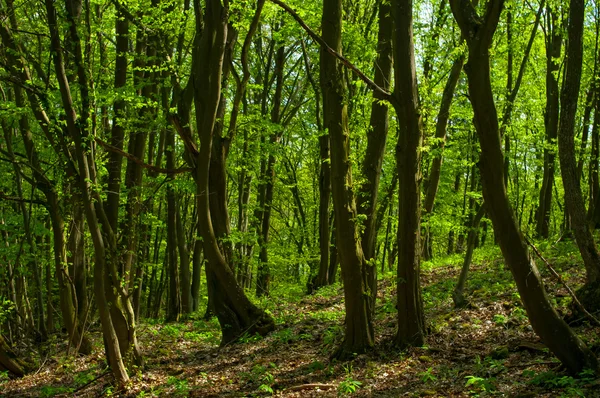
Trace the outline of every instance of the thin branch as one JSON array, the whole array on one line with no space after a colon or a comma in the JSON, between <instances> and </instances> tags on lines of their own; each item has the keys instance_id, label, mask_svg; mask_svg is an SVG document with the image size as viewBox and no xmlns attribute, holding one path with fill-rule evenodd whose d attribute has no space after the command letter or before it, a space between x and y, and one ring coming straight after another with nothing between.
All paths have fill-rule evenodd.
<instances>
[{"instance_id":1,"label":"thin branch","mask_svg":"<svg viewBox=\"0 0 600 398\"><path fill-rule=\"evenodd\" d=\"M107 150L118 154L132 161L142 167L153 171L157 173L168 174L180 174L193 171L194 170L191 168L166 169L148 164L133 155L122 150L105 142L99 138L95 138L95 141L101 146Z\"/></svg>"},{"instance_id":2,"label":"thin branch","mask_svg":"<svg viewBox=\"0 0 600 398\"><path fill-rule=\"evenodd\" d=\"M333 384L332 384L310 383L312 384L306 384L294 386L287 388L286 391L296 391L311 390L318 389L325 390L334 389L337 387Z\"/></svg>"},{"instance_id":3,"label":"thin branch","mask_svg":"<svg viewBox=\"0 0 600 398\"><path fill-rule=\"evenodd\" d=\"M24 203L28 203L41 205L45 207L48 207L48 203L42 200L34 199L28 199L24 198L5 195L3 192L0 192L0 199L5 200Z\"/></svg>"},{"instance_id":4,"label":"thin branch","mask_svg":"<svg viewBox=\"0 0 600 398\"><path fill-rule=\"evenodd\" d=\"M183 141L187 149L191 154L194 158L198 156L199 152L197 145L194 142L192 137L190 136L189 131L186 131L181 124L178 114L169 113L168 118L171 122L175 128L178 134Z\"/></svg>"},{"instance_id":5,"label":"thin branch","mask_svg":"<svg viewBox=\"0 0 600 398\"><path fill-rule=\"evenodd\" d=\"M278 5L294 18L298 23L308 34L315 41L325 50L340 61L344 65L358 76L371 90L380 95L382 99L394 104L396 101L394 96L389 92L382 88L368 77L345 57L334 50L316 33L310 28L294 10L280 0L269 0L274 4Z\"/></svg>"},{"instance_id":6,"label":"thin branch","mask_svg":"<svg viewBox=\"0 0 600 398\"><path fill-rule=\"evenodd\" d=\"M541 260L544 262L551 273L566 289L576 305L579 310L596 326L600 326L600 321L587 311L578 299L575 294L562 278L552 266L547 259L546 260L536 246L531 243L529 239L525 238L527 243Z\"/></svg>"}]
</instances>

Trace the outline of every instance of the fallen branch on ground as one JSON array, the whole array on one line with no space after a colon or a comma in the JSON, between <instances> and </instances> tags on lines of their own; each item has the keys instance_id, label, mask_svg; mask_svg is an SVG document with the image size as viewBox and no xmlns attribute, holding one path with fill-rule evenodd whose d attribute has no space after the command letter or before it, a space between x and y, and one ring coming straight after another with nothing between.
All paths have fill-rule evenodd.
<instances>
[{"instance_id":1,"label":"fallen branch on ground","mask_svg":"<svg viewBox=\"0 0 600 398\"><path fill-rule=\"evenodd\" d=\"M312 384L305 384L291 387L286 389L286 391L300 391L314 389L319 389L323 390L332 389L336 388L336 386L332 384L331 384L310 383Z\"/></svg>"}]
</instances>

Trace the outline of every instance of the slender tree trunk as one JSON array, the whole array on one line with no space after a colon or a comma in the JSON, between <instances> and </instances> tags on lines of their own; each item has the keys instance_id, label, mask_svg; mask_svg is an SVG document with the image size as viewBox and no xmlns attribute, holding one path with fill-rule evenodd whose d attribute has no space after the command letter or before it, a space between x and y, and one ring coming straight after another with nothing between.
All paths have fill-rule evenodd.
<instances>
[{"instance_id":1,"label":"slender tree trunk","mask_svg":"<svg viewBox=\"0 0 600 398\"><path fill-rule=\"evenodd\" d=\"M564 81L560 101L561 105L558 132L559 158L565 195L565 205L571 218L574 235L586 269L587 283L592 283L600 279L600 257L586 219L584 203L579 180L577 178L577 173L574 142L575 128L575 119L579 94L581 76L583 49L583 26L585 7L583 0L571 0L569 14L567 61Z\"/></svg>"},{"instance_id":2,"label":"slender tree trunk","mask_svg":"<svg viewBox=\"0 0 600 398\"><path fill-rule=\"evenodd\" d=\"M278 130L271 134L270 141L271 148L269 154L265 172L263 178L265 180L265 191L263 203L259 204L262 209L261 229L259 239L260 250L258 267L257 272L256 293L257 297L269 294L270 282L271 276L268 257L268 251L270 223L274 190L275 176L275 166L276 158L272 152L276 150L275 146L279 145L283 131L282 125ZM274 73L275 81L275 93L273 99L273 107L271 113L271 122L275 125L281 124L281 106L284 77L285 47L280 45L275 57L275 69Z\"/></svg>"},{"instance_id":3,"label":"slender tree trunk","mask_svg":"<svg viewBox=\"0 0 600 398\"><path fill-rule=\"evenodd\" d=\"M393 0L392 5L395 22L394 47L395 80L396 84L394 95L397 99L396 112L398 116L398 142L396 150L397 168L401 193L399 197L398 254L398 286L397 290L398 330L394 342L401 347L423 345L425 329L420 280L420 166L421 160L420 149L422 142L422 123L419 106L413 36L413 0Z\"/></svg>"},{"instance_id":4,"label":"slender tree trunk","mask_svg":"<svg viewBox=\"0 0 600 398\"><path fill-rule=\"evenodd\" d=\"M31 214L27 207L26 201L20 201L20 209L23 219L23 223L25 231L25 236L33 255L33 259L28 262L29 267L34 279L34 287L37 303L36 308L38 329L33 330L41 341L46 341L48 337L45 321L44 312L44 303L40 267L38 260L37 246L32 234L31 227ZM21 169L19 165L16 161L12 145L12 135L10 127L3 120L1 124L4 132L6 147L6 151L10 159L13 163L13 168L15 175L16 188L18 197L24 200L22 186ZM19 127L23 136L31 137L27 116L23 115L19 120ZM19 107L24 106L21 90L19 86L15 84L15 97L19 97L21 104L14 103Z\"/></svg>"},{"instance_id":5,"label":"slender tree trunk","mask_svg":"<svg viewBox=\"0 0 600 398\"><path fill-rule=\"evenodd\" d=\"M485 205L482 204L474 218L467 238L467 250L464 259L460 275L456 286L452 294L455 307L464 307L467 303L464 294L464 290L473 254L476 244L477 236L479 233L479 224L485 213Z\"/></svg>"},{"instance_id":6,"label":"slender tree trunk","mask_svg":"<svg viewBox=\"0 0 600 398\"><path fill-rule=\"evenodd\" d=\"M549 228L552 205L553 184L554 184L556 150L553 148L556 143L558 129L559 111L559 88L558 81L559 61L561 52L562 40L562 34L557 25L557 16L547 5L547 18L548 32L546 42L546 107L544 117L545 132L544 165L542 184L540 191L539 204L536 215L536 232L539 237L544 238L549 238Z\"/></svg>"},{"instance_id":7,"label":"slender tree trunk","mask_svg":"<svg viewBox=\"0 0 600 398\"><path fill-rule=\"evenodd\" d=\"M168 266L168 275L169 287L167 299L167 306L166 317L168 321L174 322L178 321L181 314L181 299L177 252L177 243L178 239L177 234L177 205L176 194L173 186L167 186L167 246ZM167 132L166 141L166 164L168 169L173 169L175 165L175 145L174 132L171 130Z\"/></svg>"},{"instance_id":8,"label":"slender tree trunk","mask_svg":"<svg viewBox=\"0 0 600 398\"><path fill-rule=\"evenodd\" d=\"M377 294L377 270L375 254L378 215L377 210L380 179L389 125L387 104L383 103L380 95L374 93L372 102L369 128L367 138L367 147L362 166L362 173L366 180L359 190L357 202L358 213L366 218L362 234L361 243L366 261L363 271L363 276L366 280L370 302L369 306L371 311L375 311L375 301ZM388 92L391 86L392 64L392 43L393 21L389 4L381 3L379 7L379 25L377 49L377 57L374 67L375 71L374 82Z\"/></svg>"},{"instance_id":9,"label":"slender tree trunk","mask_svg":"<svg viewBox=\"0 0 600 398\"><path fill-rule=\"evenodd\" d=\"M78 335L83 334L85 329L85 323L92 320L88 319L89 307L89 302L87 294L87 269L85 259L85 215L81 203L81 198L74 198L73 215L69 229L68 248L70 255L67 260L70 265L70 273L74 290L76 303ZM79 346L80 341L73 341L74 346L79 348L79 353L88 354L92 352L92 345L88 338L84 337L81 341L81 346Z\"/></svg>"},{"instance_id":10,"label":"slender tree trunk","mask_svg":"<svg viewBox=\"0 0 600 398\"><path fill-rule=\"evenodd\" d=\"M491 87L489 49L503 6L504 0L489 0L484 17L480 18L470 0L451 0L452 11L469 47L469 60L465 68L468 79L470 99L475 117L475 126L479 136L482 152L479 162L483 184L483 193L488 213L494 226L494 230L507 264L513 275L520 295L534 330L549 348L571 372L578 373L585 368L598 369L598 363L594 355L574 333L555 311L547 297L541 277L533 260L530 256L527 245L518 227L508 199L504 182L503 159L497 114Z\"/></svg>"},{"instance_id":11,"label":"slender tree trunk","mask_svg":"<svg viewBox=\"0 0 600 398\"><path fill-rule=\"evenodd\" d=\"M425 200L423 207L424 213L424 217L430 217L434 207L435 199L437 195L441 174L441 168L443 160L443 153L446 140L447 126L454 94L465 60L465 54L461 54L453 62L443 93L439 111L438 112L435 131L435 140L434 144L433 157L427 182ZM430 230L427 228L424 242L423 255L429 258L432 254L432 239Z\"/></svg>"},{"instance_id":12,"label":"slender tree trunk","mask_svg":"<svg viewBox=\"0 0 600 398\"><path fill-rule=\"evenodd\" d=\"M104 211L100 197L91 197L98 194L92 192L91 185L97 183L95 160L92 153L85 151L83 142L88 139L87 121L90 115L89 89L86 71L83 64L80 41L72 3L66 2L67 16L69 20L69 35L73 45L74 57L81 100L81 114L77 115L66 73L62 47L60 39L56 9L52 0L45 0L54 65L66 118L66 128L75 145L75 152L78 166L80 187L83 197L86 217L95 250L94 285L96 303L99 309L105 343L106 353L114 376L119 386L125 385L129 380L122 355L132 353L137 362L141 364L135 331L135 321L128 317L131 306L126 294L118 282L117 259L111 257L117 254L117 245L110 219ZM128 330L117 329L113 322L113 315L128 319ZM103 220L103 231L100 230L99 219ZM112 282L111 289L105 284ZM106 296L112 292L113 296Z\"/></svg>"},{"instance_id":13,"label":"slender tree trunk","mask_svg":"<svg viewBox=\"0 0 600 398\"><path fill-rule=\"evenodd\" d=\"M201 234L200 236L199 228L197 228L197 233L194 244L194 248L192 262L192 276L191 285L192 307L192 311L195 312L199 310L200 296L201 275L202 271L203 256Z\"/></svg>"},{"instance_id":14,"label":"slender tree trunk","mask_svg":"<svg viewBox=\"0 0 600 398\"><path fill-rule=\"evenodd\" d=\"M181 305L181 314L191 314L193 305L192 300L191 282L190 263L190 256L186 241L181 213L178 209L176 216L176 237L180 261L179 274Z\"/></svg>"}]
</instances>

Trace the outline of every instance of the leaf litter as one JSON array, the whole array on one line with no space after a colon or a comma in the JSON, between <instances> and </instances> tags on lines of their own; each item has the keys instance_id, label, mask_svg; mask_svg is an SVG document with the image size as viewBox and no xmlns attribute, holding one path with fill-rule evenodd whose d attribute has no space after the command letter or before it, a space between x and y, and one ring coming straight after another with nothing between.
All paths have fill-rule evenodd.
<instances>
[{"instance_id":1,"label":"leaf litter","mask_svg":"<svg viewBox=\"0 0 600 398\"><path fill-rule=\"evenodd\" d=\"M130 369L131 381L126 391L116 391L106 367L98 324L92 327L91 336L95 343L94 354L82 357L65 357L66 347L64 341L45 349L45 354L40 354L39 370L21 379L1 381L0 394L7 397L97 397L108 396L141 397L185 396L196 397L243 397L266 396L291 397L332 397L346 395L361 397L464 397L477 396L544 397L600 397L600 382L592 376L571 377L532 331L508 272L499 261L483 262L472 266L466 293L470 301L465 309L454 309L450 294L460 271L458 264L423 268L422 279L428 334L425 346L399 351L392 344L396 324L395 303L395 285L391 276L380 280L375 320L376 346L367 354L359 355L349 362L331 361L330 357L343 337L343 289L337 284L299 300L270 299L267 306L277 321L277 330L266 337L244 336L237 343L219 347L220 332L216 320L191 319L180 323L141 322L138 338L147 364L143 370ZM563 286L546 276L546 287L561 313L567 314L569 299ZM599 328L584 323L575 330L598 356L600 344ZM568 263L556 265L572 287L584 283L580 268Z\"/></svg>"}]
</instances>

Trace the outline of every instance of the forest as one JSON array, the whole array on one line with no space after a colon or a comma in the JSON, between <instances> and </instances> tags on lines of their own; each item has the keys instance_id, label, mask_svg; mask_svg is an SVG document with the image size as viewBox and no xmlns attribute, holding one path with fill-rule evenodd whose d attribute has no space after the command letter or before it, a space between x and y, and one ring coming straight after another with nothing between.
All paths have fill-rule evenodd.
<instances>
[{"instance_id":1,"label":"forest","mask_svg":"<svg viewBox=\"0 0 600 398\"><path fill-rule=\"evenodd\" d=\"M591 0L0 0L0 397L313 396L427 396L600 397L600 233L600 4Z\"/></svg>"}]
</instances>

